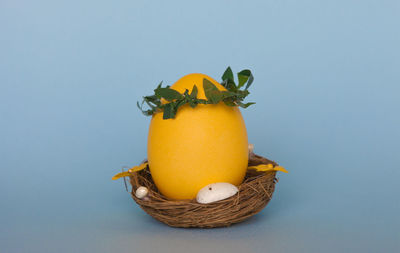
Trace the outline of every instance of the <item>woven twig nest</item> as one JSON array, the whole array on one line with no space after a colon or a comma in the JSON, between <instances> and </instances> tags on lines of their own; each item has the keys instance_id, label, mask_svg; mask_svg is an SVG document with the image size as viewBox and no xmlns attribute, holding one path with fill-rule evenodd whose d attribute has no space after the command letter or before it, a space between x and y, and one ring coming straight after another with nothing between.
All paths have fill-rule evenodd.
<instances>
[{"instance_id":1,"label":"woven twig nest","mask_svg":"<svg viewBox=\"0 0 400 253\"><path fill-rule=\"evenodd\" d=\"M147 168L137 172L130 173L130 182L132 186L131 194L136 203L147 213L156 219L172 227L190 227L209 228L230 226L232 224L240 222L260 212L268 203L272 197L277 180L275 171L262 172L248 169L243 183L239 187L239 192L235 195L227 199L208 204L201 204L196 202L196 200L172 200L167 198L160 193L153 182L150 172ZM251 153L249 160L249 166L264 164L270 164L277 166L275 162ZM145 199L140 199L135 196L135 190L141 186L147 187L149 191L148 195Z\"/></svg>"}]
</instances>

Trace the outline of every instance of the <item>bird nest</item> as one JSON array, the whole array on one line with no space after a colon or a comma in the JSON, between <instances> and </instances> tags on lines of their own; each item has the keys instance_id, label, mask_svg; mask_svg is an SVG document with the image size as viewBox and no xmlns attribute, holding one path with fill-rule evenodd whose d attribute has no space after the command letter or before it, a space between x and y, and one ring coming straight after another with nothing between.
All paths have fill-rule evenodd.
<instances>
[{"instance_id":1,"label":"bird nest","mask_svg":"<svg viewBox=\"0 0 400 253\"><path fill-rule=\"evenodd\" d=\"M277 182L276 171L258 171L248 169L244 181L238 188L239 190L237 194L229 198L208 204L203 204L197 203L195 199L191 200L175 200L169 199L161 194L158 190L153 181L148 167L140 171L130 173L129 177L132 188L131 194L133 199L143 210L154 218L172 227L195 227L204 228L225 227L245 220L261 211L268 203L271 199ZM263 164L277 166L275 162L252 153L249 158L249 166L253 166ZM147 187L149 192L146 198L142 199L136 197L135 192L139 186Z\"/></svg>"}]
</instances>

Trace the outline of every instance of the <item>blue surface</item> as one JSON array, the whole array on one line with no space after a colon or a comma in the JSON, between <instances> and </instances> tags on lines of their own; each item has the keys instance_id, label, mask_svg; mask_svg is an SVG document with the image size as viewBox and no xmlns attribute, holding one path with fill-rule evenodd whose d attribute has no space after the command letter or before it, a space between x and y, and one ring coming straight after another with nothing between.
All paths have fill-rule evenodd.
<instances>
[{"instance_id":1,"label":"blue surface","mask_svg":"<svg viewBox=\"0 0 400 253\"><path fill-rule=\"evenodd\" d=\"M338 252L400 252L399 187L400 165L400 1L392 1L162 1L33 1L1 0L0 7L0 253L51 252ZM254 72L255 80L249 100L258 104L243 111L251 142L255 144L256 152L276 160L291 172L281 176L273 200L261 213L248 221L230 228L207 230L170 228L153 220L134 204L121 181L114 182L109 178L124 165L135 165L145 157L146 138L149 119L141 115L135 104L144 94L149 94L160 80L169 85L183 75L193 72L207 73L218 80L228 64L236 71L249 67Z\"/></svg>"}]
</instances>

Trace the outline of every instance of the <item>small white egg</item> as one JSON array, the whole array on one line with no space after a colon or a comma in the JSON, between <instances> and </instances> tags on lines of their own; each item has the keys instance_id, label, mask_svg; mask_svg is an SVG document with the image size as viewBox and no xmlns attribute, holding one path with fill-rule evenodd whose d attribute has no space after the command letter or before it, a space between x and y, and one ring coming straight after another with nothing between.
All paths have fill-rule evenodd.
<instances>
[{"instance_id":1,"label":"small white egg","mask_svg":"<svg viewBox=\"0 0 400 253\"><path fill-rule=\"evenodd\" d=\"M141 186L139 187L138 187L135 193L135 196L140 199L142 199L147 196L148 192L148 189L146 187L142 186Z\"/></svg>"},{"instance_id":2,"label":"small white egg","mask_svg":"<svg viewBox=\"0 0 400 253\"><path fill-rule=\"evenodd\" d=\"M254 145L252 144L248 144L248 146L249 154L253 153L254 149Z\"/></svg>"},{"instance_id":3,"label":"small white egg","mask_svg":"<svg viewBox=\"0 0 400 253\"><path fill-rule=\"evenodd\" d=\"M206 204L214 202L228 198L234 195L238 192L238 188L234 185L229 183L222 182L220 183L216 183L210 184L206 186L200 190L199 191L196 197L197 202L199 203Z\"/></svg>"}]
</instances>

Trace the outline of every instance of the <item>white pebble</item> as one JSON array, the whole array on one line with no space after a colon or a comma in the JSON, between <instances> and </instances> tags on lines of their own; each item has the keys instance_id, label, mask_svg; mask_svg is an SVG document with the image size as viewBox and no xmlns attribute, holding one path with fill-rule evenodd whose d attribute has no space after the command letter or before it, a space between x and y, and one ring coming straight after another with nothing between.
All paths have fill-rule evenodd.
<instances>
[{"instance_id":1,"label":"white pebble","mask_svg":"<svg viewBox=\"0 0 400 253\"><path fill-rule=\"evenodd\" d=\"M196 197L197 202L199 203L206 204L214 202L228 198L234 195L238 192L238 188L234 185L229 183L220 182L222 183L218 183L210 184L201 189L198 193Z\"/></svg>"},{"instance_id":2,"label":"white pebble","mask_svg":"<svg viewBox=\"0 0 400 253\"><path fill-rule=\"evenodd\" d=\"M135 193L136 197L140 199L141 199L147 196L148 192L148 189L146 187L142 186L141 186L139 187L138 187Z\"/></svg>"}]
</instances>

